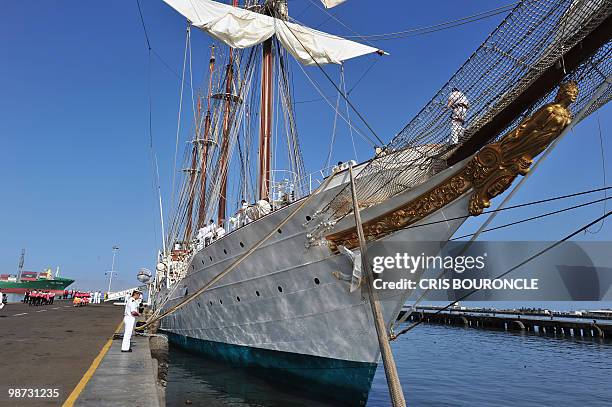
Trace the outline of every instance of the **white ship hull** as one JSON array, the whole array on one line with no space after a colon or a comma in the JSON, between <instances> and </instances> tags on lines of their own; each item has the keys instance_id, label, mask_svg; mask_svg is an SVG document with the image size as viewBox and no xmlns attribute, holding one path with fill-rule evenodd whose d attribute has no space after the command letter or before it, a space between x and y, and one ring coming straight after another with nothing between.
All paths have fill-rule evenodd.
<instances>
[{"instance_id":1,"label":"white ship hull","mask_svg":"<svg viewBox=\"0 0 612 407\"><path fill-rule=\"evenodd\" d=\"M267 241L217 284L177 311L162 320L161 327L175 343L238 364L273 368L289 376L298 376L320 384L322 388L350 403L366 400L379 357L379 350L367 294L361 289L349 292L350 282L337 277L338 273L352 275L352 263L346 255L332 253L326 245L308 247L306 217L310 217L337 193L339 186L349 181L347 171L336 175L324 191L315 196ZM229 266L285 219L297 202L235 231L199 251L190 262L187 276L172 287L157 294L154 306L171 294L163 309L167 309L198 289ZM418 223L442 222L420 227L401 230L385 237L384 242L402 242L405 252L422 252L422 241L448 241L464 220L443 221L467 215L469 193ZM377 206L361 211L365 222L370 217L413 199L457 170L449 168L426 182ZM379 292L385 320L389 326L395 319L411 291L405 290ZM400 276L414 279L419 277L419 272ZM394 247L389 254L394 255L398 248Z\"/></svg>"}]
</instances>

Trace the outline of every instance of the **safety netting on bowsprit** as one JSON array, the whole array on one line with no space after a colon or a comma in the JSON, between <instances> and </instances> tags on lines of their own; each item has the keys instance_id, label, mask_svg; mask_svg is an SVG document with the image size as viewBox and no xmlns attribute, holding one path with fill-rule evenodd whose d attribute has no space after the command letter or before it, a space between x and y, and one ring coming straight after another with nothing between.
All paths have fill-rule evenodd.
<instances>
[{"instance_id":1,"label":"safety netting on bowsprit","mask_svg":"<svg viewBox=\"0 0 612 407\"><path fill-rule=\"evenodd\" d=\"M391 141L380 155L358 171L355 182L359 205L364 208L383 202L393 196L419 185L446 166L449 155L489 123L553 67L563 73L560 79L535 101L521 107L521 111L509 122L488 136L487 142L494 141L516 126L524 119L544 104L553 100L560 84L570 79L578 83L579 97L571 107L575 123L580 121L608 102L612 95L609 84L612 71L612 46L608 37L596 52L586 56L571 70L565 66L564 55L604 25L612 12L612 0L526 0L519 3L449 80L422 109ZM342 218L351 212L351 189L346 185L317 214L319 227L311 234L314 242Z\"/></svg>"}]
</instances>

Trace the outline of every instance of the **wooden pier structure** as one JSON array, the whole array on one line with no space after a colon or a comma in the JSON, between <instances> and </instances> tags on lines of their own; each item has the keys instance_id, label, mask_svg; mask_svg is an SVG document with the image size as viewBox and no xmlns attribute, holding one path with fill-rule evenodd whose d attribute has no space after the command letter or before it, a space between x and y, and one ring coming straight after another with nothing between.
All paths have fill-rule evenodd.
<instances>
[{"instance_id":1,"label":"wooden pier structure","mask_svg":"<svg viewBox=\"0 0 612 407\"><path fill-rule=\"evenodd\" d=\"M612 338L612 312L595 314L587 312L583 313L555 312L544 310L500 310L473 308L451 308L444 310L440 307L416 307L405 320L413 322L422 321L426 323L430 323L477 328L511 331L523 331L549 335L561 335L577 337L587 337ZM406 312L410 312L411 308L403 308L398 319L402 319Z\"/></svg>"}]
</instances>

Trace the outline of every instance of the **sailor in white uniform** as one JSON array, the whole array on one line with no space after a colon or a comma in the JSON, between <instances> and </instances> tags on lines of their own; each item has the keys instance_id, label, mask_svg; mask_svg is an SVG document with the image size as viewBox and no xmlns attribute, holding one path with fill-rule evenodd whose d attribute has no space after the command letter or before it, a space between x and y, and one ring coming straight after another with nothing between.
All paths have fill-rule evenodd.
<instances>
[{"instance_id":1,"label":"sailor in white uniform","mask_svg":"<svg viewBox=\"0 0 612 407\"><path fill-rule=\"evenodd\" d=\"M1 291L0 293L0 308L1 310L4 306L3 299L3 295L4 295Z\"/></svg>"},{"instance_id":2,"label":"sailor in white uniform","mask_svg":"<svg viewBox=\"0 0 612 407\"><path fill-rule=\"evenodd\" d=\"M205 227L204 240L206 246L208 245L212 242L216 229L216 225L213 220L214 219L210 219L209 223L210 224Z\"/></svg>"},{"instance_id":3,"label":"sailor in white uniform","mask_svg":"<svg viewBox=\"0 0 612 407\"><path fill-rule=\"evenodd\" d=\"M249 208L249 205L246 200L243 199L241 202L241 207L238 214L240 226L243 226L251 222L251 219L248 217L247 212Z\"/></svg>"},{"instance_id":4,"label":"sailor in white uniform","mask_svg":"<svg viewBox=\"0 0 612 407\"><path fill-rule=\"evenodd\" d=\"M199 229L197 235L197 249L200 250L204 247L205 241L205 237L208 231L208 226L205 225L205 226Z\"/></svg>"},{"instance_id":5,"label":"sailor in white uniform","mask_svg":"<svg viewBox=\"0 0 612 407\"><path fill-rule=\"evenodd\" d=\"M464 125L466 117L467 110L469 106L469 101L463 93L456 88L453 88L449 96L447 106L452 110L451 119L451 135L449 139L449 145L455 145L459 143L463 137L465 129Z\"/></svg>"},{"instance_id":6,"label":"sailor in white uniform","mask_svg":"<svg viewBox=\"0 0 612 407\"><path fill-rule=\"evenodd\" d=\"M223 237L226 233L225 229L221 225L216 229L215 234L215 239L219 239Z\"/></svg>"},{"instance_id":7,"label":"sailor in white uniform","mask_svg":"<svg viewBox=\"0 0 612 407\"><path fill-rule=\"evenodd\" d=\"M229 231L232 231L238 229L239 225L239 217L237 216L232 216L228 219L228 223Z\"/></svg>"},{"instance_id":8,"label":"sailor in white uniform","mask_svg":"<svg viewBox=\"0 0 612 407\"><path fill-rule=\"evenodd\" d=\"M139 303L138 300L140 297L140 292L136 290L132 294L132 295L127 301L125 306L124 317L124 326L125 324L123 339L121 348L121 352L131 352L131 342L130 342L134 327L137 315L139 317L138 308Z\"/></svg>"}]
</instances>

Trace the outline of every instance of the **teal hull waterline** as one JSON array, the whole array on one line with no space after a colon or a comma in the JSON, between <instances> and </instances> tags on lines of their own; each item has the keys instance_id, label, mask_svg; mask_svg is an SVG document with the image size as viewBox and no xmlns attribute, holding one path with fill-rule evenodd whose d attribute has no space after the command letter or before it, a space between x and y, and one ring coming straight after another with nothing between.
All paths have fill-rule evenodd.
<instances>
[{"instance_id":1,"label":"teal hull waterline","mask_svg":"<svg viewBox=\"0 0 612 407\"><path fill-rule=\"evenodd\" d=\"M278 351L229 344L198 339L164 331L168 336L170 342L184 349L239 367L265 369L265 377L300 391L307 391L311 394L334 400L345 405L365 406L377 365L373 363L357 362ZM255 374L259 369L254 369Z\"/></svg>"}]
</instances>

